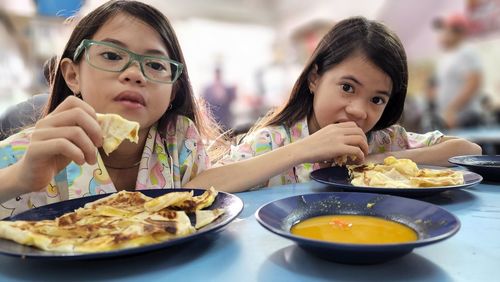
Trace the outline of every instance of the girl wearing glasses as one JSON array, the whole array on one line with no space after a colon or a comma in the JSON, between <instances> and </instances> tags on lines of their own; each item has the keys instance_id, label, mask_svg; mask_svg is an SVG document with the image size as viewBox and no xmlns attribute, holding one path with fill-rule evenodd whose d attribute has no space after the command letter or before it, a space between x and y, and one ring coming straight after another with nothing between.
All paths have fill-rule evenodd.
<instances>
[{"instance_id":1,"label":"girl wearing glasses","mask_svg":"<svg viewBox=\"0 0 500 282\"><path fill-rule=\"evenodd\" d=\"M184 186L198 174L209 166L209 160L201 139L211 137L216 128L203 116L194 98L183 56L173 30L168 21L162 13L143 3L132 1L111 1L99 7L81 20L74 30L59 61L55 76L51 78L51 93L45 116L32 127L12 136L0 143L0 203L0 218L31 208L58 201L120 190L137 190L149 188L168 188ZM140 124L139 145L125 141L109 157L101 151L102 135L95 113L114 113Z\"/></svg>"},{"instance_id":2,"label":"girl wearing glasses","mask_svg":"<svg viewBox=\"0 0 500 282\"><path fill-rule=\"evenodd\" d=\"M295 84L288 102L281 108L265 117L218 165L223 165L204 172L188 185L194 186L213 186L226 191L242 191L255 187L270 186L309 181L310 172L323 166L331 166L334 159L346 156L354 157L356 163L367 162L381 162L388 154L400 158L409 158L420 164L447 165L448 158L456 155L481 154L481 147L463 139L448 137L437 131L421 134L406 132L404 128L396 124L402 113L407 89L408 75L405 51L397 36L380 23L361 18L350 18L337 23L320 42Z\"/></svg>"}]
</instances>

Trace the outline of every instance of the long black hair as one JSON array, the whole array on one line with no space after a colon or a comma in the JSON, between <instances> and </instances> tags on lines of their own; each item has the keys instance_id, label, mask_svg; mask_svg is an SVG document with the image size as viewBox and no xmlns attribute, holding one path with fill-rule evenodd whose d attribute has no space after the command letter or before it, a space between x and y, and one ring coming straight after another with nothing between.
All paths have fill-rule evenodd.
<instances>
[{"instance_id":1,"label":"long black hair","mask_svg":"<svg viewBox=\"0 0 500 282\"><path fill-rule=\"evenodd\" d=\"M180 76L173 85L172 92L175 96L174 100L171 102L172 108L167 110L160 119L158 127L160 134L164 134L168 124L176 120L178 115L182 115L191 119L195 124L202 135L208 139L213 138L218 135L217 126L213 125L211 120L208 116L207 112L200 110L201 104L198 104L194 96L184 58L174 30L165 15L153 7L137 1L110 1L100 6L84 17L79 21L72 33L65 47L62 55L58 63L65 58L72 59L76 49L83 39L90 39L97 32L100 27L117 14L124 13L140 20L154 28L158 33L167 49L170 58L183 64L184 68ZM73 93L66 83L59 66L54 76L50 78L51 92L48 105L45 111L45 115L51 112L65 99ZM80 56L80 60L84 56Z\"/></svg>"},{"instance_id":2,"label":"long black hair","mask_svg":"<svg viewBox=\"0 0 500 282\"><path fill-rule=\"evenodd\" d=\"M396 123L401 117L407 90L408 76L406 55L402 44L397 36L384 25L378 22L369 20L363 17L354 17L340 21L323 37L294 85L288 101L281 109L270 113L259 122L255 129L267 126L284 125L289 127L304 118L310 116L313 112L313 97L309 89L309 77L316 67L319 77L356 52L362 53L370 61L390 77L392 84L392 92L388 103L380 119L371 130L378 130L386 128Z\"/></svg>"}]
</instances>

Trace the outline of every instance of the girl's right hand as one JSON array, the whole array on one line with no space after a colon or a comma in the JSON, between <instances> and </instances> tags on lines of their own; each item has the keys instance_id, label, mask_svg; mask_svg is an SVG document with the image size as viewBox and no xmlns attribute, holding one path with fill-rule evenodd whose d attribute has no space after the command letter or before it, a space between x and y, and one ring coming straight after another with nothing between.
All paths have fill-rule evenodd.
<instances>
[{"instance_id":1,"label":"girl's right hand","mask_svg":"<svg viewBox=\"0 0 500 282\"><path fill-rule=\"evenodd\" d=\"M346 156L356 156L355 163L362 163L368 153L369 149L366 136L362 129L357 126L355 122L343 122L345 123L332 124L328 125L314 133L308 137L297 142L299 154L302 158L301 162L308 162L313 163L326 161L330 162L337 157Z\"/></svg>"},{"instance_id":2,"label":"girl's right hand","mask_svg":"<svg viewBox=\"0 0 500 282\"><path fill-rule=\"evenodd\" d=\"M72 161L82 166L86 162L90 164L95 164L97 160L96 147L102 146L103 139L100 127L96 119L96 114L94 109L82 100L70 95L51 113L36 123L34 130L32 134L30 143L25 154L17 164L17 179L19 186L23 193L38 191L45 188L56 174L64 168Z\"/></svg>"}]
</instances>

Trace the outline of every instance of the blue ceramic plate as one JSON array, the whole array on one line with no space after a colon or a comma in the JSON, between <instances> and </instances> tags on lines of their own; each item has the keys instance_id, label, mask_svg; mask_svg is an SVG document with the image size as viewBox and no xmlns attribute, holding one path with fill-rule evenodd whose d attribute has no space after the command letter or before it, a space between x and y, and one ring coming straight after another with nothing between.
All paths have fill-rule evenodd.
<instances>
[{"instance_id":1,"label":"blue ceramic plate","mask_svg":"<svg viewBox=\"0 0 500 282\"><path fill-rule=\"evenodd\" d=\"M180 244L220 230L237 217L243 208L243 203L240 198L231 194L219 192L213 204L207 209L219 208L223 208L226 212L215 221L208 225L200 229L195 233L187 236L156 244L133 248L106 252L92 253L69 253L51 252L45 251L32 247L21 245L9 240L0 239L0 254L20 257L25 258L48 259L56 259L71 260L105 258L123 256L147 252L164 248ZM78 208L82 207L87 203L109 195L110 194L103 194L65 201L36 208L6 219L7 220L36 220L53 219L68 212L71 212ZM140 191L144 194L151 197L157 197L170 192L194 191L195 196L202 194L206 190L198 189L154 189Z\"/></svg>"},{"instance_id":2,"label":"blue ceramic plate","mask_svg":"<svg viewBox=\"0 0 500 282\"><path fill-rule=\"evenodd\" d=\"M388 188L360 186L355 186L350 183L348 172L346 167L341 167L335 166L316 170L311 172L310 176L313 180L330 185L331 185L346 191L361 192L367 192L380 193L412 197L422 197L442 192L447 190L465 188L480 183L483 179L481 175L473 172L463 170L464 176L464 184L459 185L415 188ZM449 168L433 166L418 166L422 168L443 169L449 169Z\"/></svg>"},{"instance_id":3,"label":"blue ceramic plate","mask_svg":"<svg viewBox=\"0 0 500 282\"><path fill-rule=\"evenodd\" d=\"M460 223L457 217L445 210L435 205L412 199L380 194L344 192L326 192L312 194L300 195L277 200L262 206L257 211L255 215L260 224L273 233L292 240L305 250L326 259L344 263L362 264L377 263L396 258L411 252L415 248L439 242L455 234L460 229ZM418 233L418 241L403 243L370 245L338 243L309 239L291 234L290 229L293 225L301 221L312 217L324 215L338 215L341 214L369 215L399 222L408 226Z\"/></svg>"},{"instance_id":4,"label":"blue ceramic plate","mask_svg":"<svg viewBox=\"0 0 500 282\"><path fill-rule=\"evenodd\" d=\"M489 156L487 155L477 155L473 156L458 156L450 158L449 161L450 163L458 165L465 167L469 170L477 173L481 175L484 179L489 181L500 182L500 155Z\"/></svg>"}]
</instances>

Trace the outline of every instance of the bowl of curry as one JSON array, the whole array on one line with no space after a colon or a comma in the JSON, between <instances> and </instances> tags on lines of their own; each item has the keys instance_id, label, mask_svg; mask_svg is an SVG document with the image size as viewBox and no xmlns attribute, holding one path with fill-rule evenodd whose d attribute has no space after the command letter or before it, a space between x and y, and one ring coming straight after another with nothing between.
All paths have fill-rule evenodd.
<instances>
[{"instance_id":1,"label":"bowl of curry","mask_svg":"<svg viewBox=\"0 0 500 282\"><path fill-rule=\"evenodd\" d=\"M268 230L278 235L293 241L300 247L316 256L336 262L354 264L368 264L384 262L403 256L411 252L414 248L437 243L454 235L460 228L460 222L458 218L441 207L418 200L382 194L350 192L326 192L300 195L277 200L264 205L257 210L255 215L259 223Z\"/></svg>"}]
</instances>

